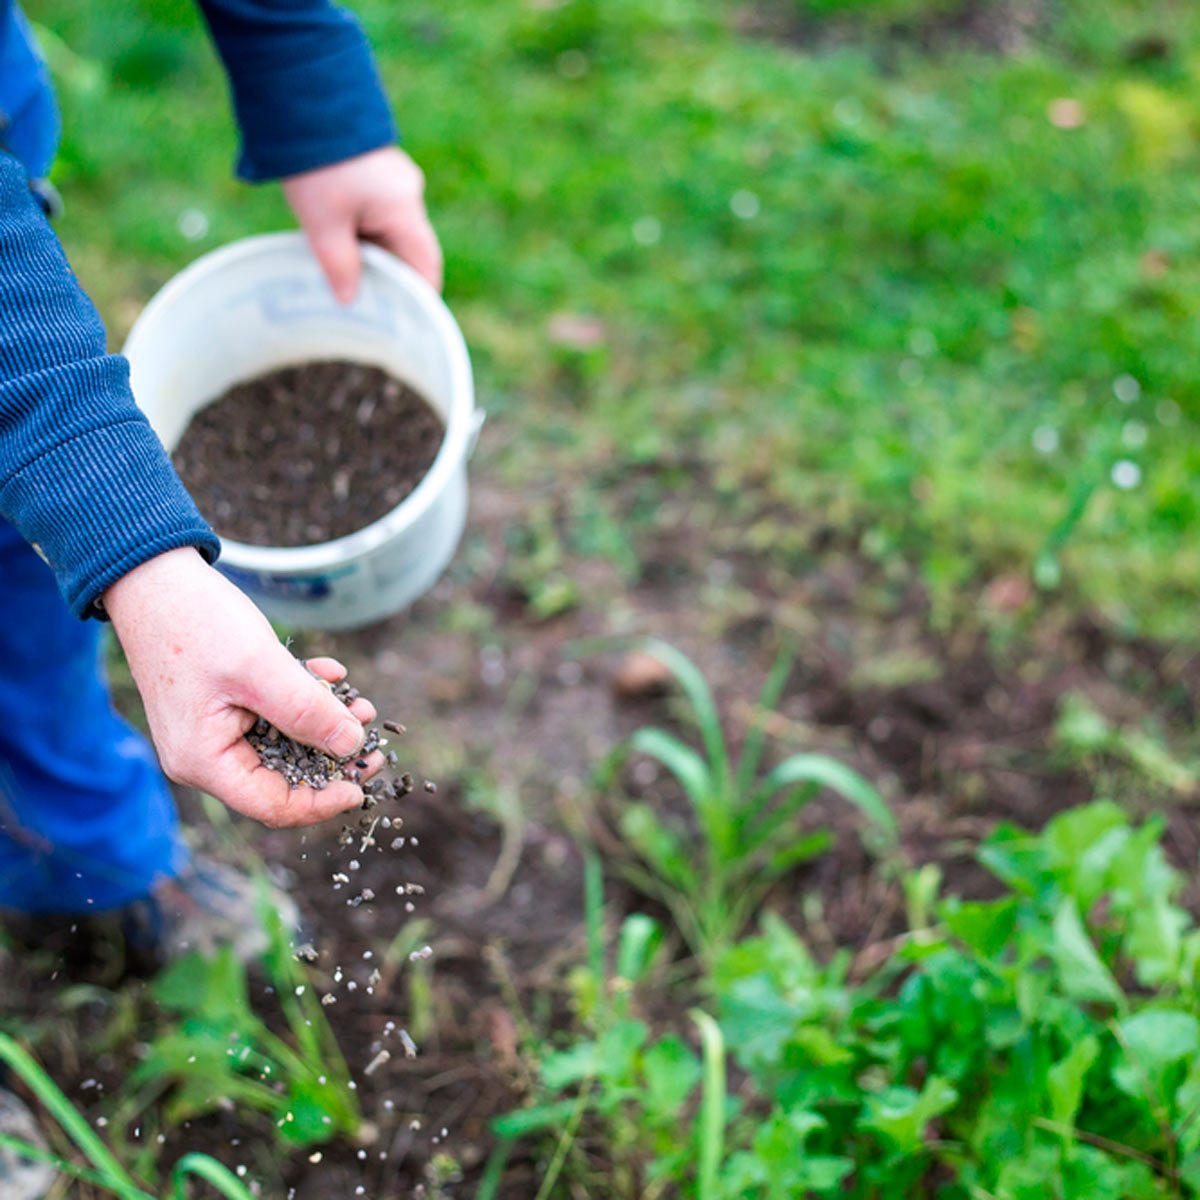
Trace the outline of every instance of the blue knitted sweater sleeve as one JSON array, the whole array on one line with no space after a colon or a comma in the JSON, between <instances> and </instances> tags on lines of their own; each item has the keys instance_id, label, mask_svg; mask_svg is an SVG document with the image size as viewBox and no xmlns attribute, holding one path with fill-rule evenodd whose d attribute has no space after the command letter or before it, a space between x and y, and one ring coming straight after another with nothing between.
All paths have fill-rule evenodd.
<instances>
[{"instance_id":1,"label":"blue knitted sweater sleeve","mask_svg":"<svg viewBox=\"0 0 1200 1200\"><path fill-rule=\"evenodd\" d=\"M397 138L391 114L366 38L354 17L329 0L198 0L228 75L242 141L237 173L249 182L280 178L343 160L389 144Z\"/></svg>"},{"instance_id":2,"label":"blue knitted sweater sleeve","mask_svg":"<svg viewBox=\"0 0 1200 1200\"><path fill-rule=\"evenodd\" d=\"M131 569L163 551L195 545L212 562L219 552L219 543L179 481L160 442L132 400L125 359L106 353L104 329L97 313L80 288L55 237L30 194L23 169L12 157L0 152L0 514L39 550L55 574L64 597L78 616L92 615L101 592Z\"/></svg>"}]
</instances>

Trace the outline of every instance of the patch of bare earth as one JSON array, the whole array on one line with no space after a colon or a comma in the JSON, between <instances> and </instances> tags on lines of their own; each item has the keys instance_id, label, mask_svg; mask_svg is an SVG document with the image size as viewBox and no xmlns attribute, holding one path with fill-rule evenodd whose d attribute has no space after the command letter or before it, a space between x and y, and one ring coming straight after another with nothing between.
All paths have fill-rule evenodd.
<instances>
[{"instance_id":1,"label":"patch of bare earth","mask_svg":"<svg viewBox=\"0 0 1200 1200\"><path fill-rule=\"evenodd\" d=\"M642 573L631 586L607 560L569 553L564 566L582 599L547 622L533 619L511 567L509 528L524 517L524 496L487 475L476 479L469 535L455 571L411 611L357 633L306 639L305 652L331 652L347 663L356 687L411 730L399 745L403 766L440 783L436 797L419 792L403 812L406 847L393 854L337 846L336 829L287 834L245 827L262 857L288 874L319 951L315 984L337 994L327 1011L355 1077L368 1127L363 1144L324 1147L318 1162L299 1152L276 1168L265 1135L224 1114L169 1134L167 1162L186 1149L206 1148L301 1200L361 1194L380 1200L418 1195L471 1196L490 1150L489 1118L523 1102L530 1082L519 1048L526 1020L544 1034L569 1023L562 981L567 968L583 959L581 856L571 831L589 825L611 834L619 796L594 805L589 782L599 758L641 723L674 724L678 710L660 680L629 666L625 639L652 633L690 654L710 681L735 744L756 718L755 698L786 630L795 637L797 660L778 712L768 718L773 755L821 749L855 765L879 786L896 810L909 860L942 864L948 890L984 896L993 884L974 862L974 848L999 819L1032 826L1091 795L1088 779L1055 748L1054 728L1063 696L1078 692L1117 723L1156 715L1169 733L1186 731L1200 686L1200 665L1193 653L1121 640L1082 620L1042 610L1021 578L1001 577L970 599L990 618L936 630L922 589L903 565L870 563L833 535L797 542L789 513L747 512L735 519L699 473L690 487L666 486L636 540ZM821 797L809 816L837 833L834 850L793 874L770 899L822 950L847 945L866 963L901 926L901 897L862 847L854 814L834 798ZM128 1051L91 1049L104 1017L81 1005L70 1037L46 1036L39 1047L55 1077L94 1120L105 1108L81 1081L98 1076L117 1087ZM414 966L387 953L406 923L417 920L433 955L421 965L427 1020L415 1059L397 1053L387 1028L415 1022ZM33 1021L53 982L45 957L10 960L2 1000L17 1020ZM1188 797L1146 795L1167 811L1178 860L1194 862L1200 829ZM681 800L668 779L643 772L624 779L629 793L679 813ZM538 1165L517 1154L505 1178L506 1196L532 1195ZM442 1153L458 1162L463 1180L430 1183ZM380 1044L392 1045L392 1058L369 1075L364 1071ZM359 860L351 889L332 882ZM643 902L623 887L611 892L629 907ZM627 517L619 486L612 495L618 519ZM376 899L351 906L366 887Z\"/></svg>"}]
</instances>

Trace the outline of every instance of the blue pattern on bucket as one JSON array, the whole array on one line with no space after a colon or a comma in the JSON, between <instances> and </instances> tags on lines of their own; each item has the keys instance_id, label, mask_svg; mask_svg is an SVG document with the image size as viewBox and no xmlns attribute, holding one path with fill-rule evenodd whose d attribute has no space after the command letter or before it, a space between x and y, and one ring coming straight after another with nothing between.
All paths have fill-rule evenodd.
<instances>
[{"instance_id":1,"label":"blue pattern on bucket","mask_svg":"<svg viewBox=\"0 0 1200 1200\"><path fill-rule=\"evenodd\" d=\"M272 324L286 324L303 320L338 321L355 323L393 335L397 329L395 313L373 293L368 282L364 284L355 303L347 306L335 304L325 280L298 276L273 279L234 296L223 305L227 312L248 304L257 307L264 320Z\"/></svg>"},{"instance_id":2,"label":"blue pattern on bucket","mask_svg":"<svg viewBox=\"0 0 1200 1200\"><path fill-rule=\"evenodd\" d=\"M226 563L220 563L219 568L225 576L249 594L289 600L314 601L323 599L332 594L334 582L359 572L359 567L353 564L325 574L281 576L264 573L230 566Z\"/></svg>"}]
</instances>

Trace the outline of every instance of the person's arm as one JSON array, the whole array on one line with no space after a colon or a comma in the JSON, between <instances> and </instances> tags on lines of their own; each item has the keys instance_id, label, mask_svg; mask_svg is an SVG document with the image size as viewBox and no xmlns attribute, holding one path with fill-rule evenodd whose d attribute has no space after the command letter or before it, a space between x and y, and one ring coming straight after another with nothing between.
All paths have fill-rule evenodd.
<instances>
[{"instance_id":1,"label":"person's arm","mask_svg":"<svg viewBox=\"0 0 1200 1200\"><path fill-rule=\"evenodd\" d=\"M117 579L150 557L178 547L195 546L210 562L218 556L219 543L181 484L155 434L132 399L126 359L106 353L104 325L72 274L59 243L31 195L23 169L13 157L0 152L0 514L42 552L69 606L79 616L97 615L95 600Z\"/></svg>"},{"instance_id":2,"label":"person's arm","mask_svg":"<svg viewBox=\"0 0 1200 1200\"><path fill-rule=\"evenodd\" d=\"M395 144L396 131L367 41L354 18L330 0L197 0L226 69L242 140L237 173L249 182L282 179L285 192L339 300L349 301L356 291L360 268L357 238L372 240L406 260L437 289L442 283L442 252L425 210L423 173Z\"/></svg>"},{"instance_id":3,"label":"person's arm","mask_svg":"<svg viewBox=\"0 0 1200 1200\"><path fill-rule=\"evenodd\" d=\"M272 180L302 173L393 144L397 134L366 38L353 16L327 0L199 0L199 5L226 70L242 141L237 173L248 182Z\"/></svg>"},{"instance_id":4,"label":"person's arm","mask_svg":"<svg viewBox=\"0 0 1200 1200\"><path fill-rule=\"evenodd\" d=\"M125 359L106 353L103 324L75 279L56 238L30 195L24 171L11 156L0 152L0 515L41 551L70 607L79 617L109 615L131 663L164 769L174 778L208 791L232 807L274 825L311 823L361 804L361 789L343 782L319 792L289 788L282 776L262 768L243 735L259 714L298 740L344 756L357 750L374 709L361 700L349 712L288 653L253 604L210 565L220 546L176 475L160 442L133 401ZM319 666L326 679L339 674L338 664L326 659ZM0 604L7 581L0 575Z\"/></svg>"}]
</instances>

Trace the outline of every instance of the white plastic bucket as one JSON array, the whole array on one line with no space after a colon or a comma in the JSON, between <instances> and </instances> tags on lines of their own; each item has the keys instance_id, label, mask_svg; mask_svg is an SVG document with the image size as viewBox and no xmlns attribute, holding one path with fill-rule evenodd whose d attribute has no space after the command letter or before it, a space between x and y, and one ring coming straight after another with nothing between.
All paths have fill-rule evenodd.
<instances>
[{"instance_id":1,"label":"white plastic bucket","mask_svg":"<svg viewBox=\"0 0 1200 1200\"><path fill-rule=\"evenodd\" d=\"M123 351L130 360L134 396L168 451L177 443L193 414L238 382L278 367L318 359L341 358L381 367L419 391L442 416L447 432L426 478L397 507L367 527L331 542L294 548L255 546L224 539L219 567L271 617L294 626L333 630L360 626L397 612L431 587L451 560L464 526L467 503L466 464L483 417L474 407L472 373L462 333L439 295L407 265L374 246L364 246L362 283L354 303L338 305L301 233L278 233L242 240L201 257L155 294L133 327Z\"/></svg>"}]
</instances>

